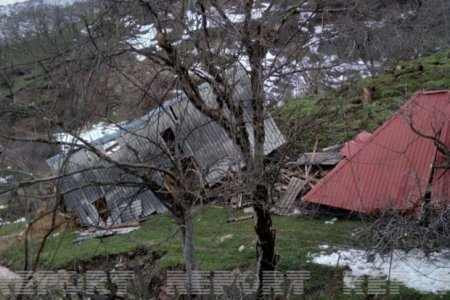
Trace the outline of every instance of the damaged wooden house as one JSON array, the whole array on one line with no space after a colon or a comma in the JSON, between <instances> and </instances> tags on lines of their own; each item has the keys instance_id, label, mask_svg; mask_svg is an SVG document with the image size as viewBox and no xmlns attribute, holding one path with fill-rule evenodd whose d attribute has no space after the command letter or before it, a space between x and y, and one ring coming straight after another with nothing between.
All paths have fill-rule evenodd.
<instances>
[{"instance_id":1,"label":"damaged wooden house","mask_svg":"<svg viewBox=\"0 0 450 300\"><path fill-rule=\"evenodd\" d=\"M191 104L183 94L165 102L138 119L123 125L113 133L104 135L89 143L116 161L147 163L163 168L171 168L171 160L165 153L178 153L194 162L205 186L214 184L227 175L230 170L242 167L240 150L223 128L204 115ZM46 161L55 175L61 175L60 184L60 191L67 209L77 215L81 224L88 226L101 226L132 222L153 214L166 211L166 206L152 191L139 186L140 179L125 172L99 158L93 153L81 148L61 153ZM243 104L245 118L248 122L247 129L252 139L252 121L251 90L248 76L243 70L233 72L234 92L234 99ZM269 154L286 142L286 141L268 113L265 122L265 155ZM211 87L205 83L199 86L201 95L213 106L215 99ZM162 183L163 179L161 173L153 172L153 179Z\"/></svg>"}]
</instances>

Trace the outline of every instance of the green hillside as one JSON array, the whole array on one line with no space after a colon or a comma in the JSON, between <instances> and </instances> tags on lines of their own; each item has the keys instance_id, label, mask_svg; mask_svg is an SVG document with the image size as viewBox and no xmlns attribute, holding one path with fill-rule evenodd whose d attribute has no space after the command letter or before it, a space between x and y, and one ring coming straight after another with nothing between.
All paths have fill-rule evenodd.
<instances>
[{"instance_id":1,"label":"green hillside","mask_svg":"<svg viewBox=\"0 0 450 300\"><path fill-rule=\"evenodd\" d=\"M311 150L317 138L320 148L335 144L344 142L352 138L362 130L372 132L392 115L412 94L418 91L442 89L450 89L450 51L445 51L440 53L410 61L401 61L392 69L379 76L367 78L356 82L346 83L339 89L331 91L321 95L310 95L293 100L273 112L278 119L284 133L292 138L292 142L303 149ZM371 102L365 105L362 104L361 97L365 88L373 92ZM296 132L291 132L294 127Z\"/></svg>"}]
</instances>

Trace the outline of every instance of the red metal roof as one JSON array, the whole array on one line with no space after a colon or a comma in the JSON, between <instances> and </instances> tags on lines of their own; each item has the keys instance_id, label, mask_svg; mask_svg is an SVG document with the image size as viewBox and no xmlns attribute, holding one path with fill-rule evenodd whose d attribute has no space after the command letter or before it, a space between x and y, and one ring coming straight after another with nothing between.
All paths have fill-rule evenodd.
<instances>
[{"instance_id":1,"label":"red metal roof","mask_svg":"<svg viewBox=\"0 0 450 300\"><path fill-rule=\"evenodd\" d=\"M411 129L411 123L417 131L426 135L444 137L448 143L450 132L449 126L450 118L450 90L416 93L393 117L376 130L368 140L351 152L351 156L341 162L305 196L304 200L315 203L359 212L370 213L381 211L391 208L406 210L414 210L420 205L432 175L432 165L439 156L435 145L432 140L420 136ZM435 170L433 178L441 177L435 186L437 192L433 194L434 199L448 197L450 172Z\"/></svg>"},{"instance_id":2,"label":"red metal roof","mask_svg":"<svg viewBox=\"0 0 450 300\"><path fill-rule=\"evenodd\" d=\"M340 152L344 157L349 158L355 153L369 140L372 135L372 134L366 131L361 131L363 132L359 133L355 139L348 142L344 144L345 145L341 148Z\"/></svg>"}]
</instances>

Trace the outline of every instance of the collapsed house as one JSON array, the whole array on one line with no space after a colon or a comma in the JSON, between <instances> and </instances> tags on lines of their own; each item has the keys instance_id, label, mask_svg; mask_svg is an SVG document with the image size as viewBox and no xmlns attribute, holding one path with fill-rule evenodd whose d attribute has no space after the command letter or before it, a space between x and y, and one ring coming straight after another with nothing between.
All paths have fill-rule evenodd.
<instances>
[{"instance_id":1,"label":"collapsed house","mask_svg":"<svg viewBox=\"0 0 450 300\"><path fill-rule=\"evenodd\" d=\"M303 200L311 203L363 213L377 213L392 209L400 210L405 213L419 213L423 204L430 201L436 208L450 203L450 182L449 157L445 157L439 147L450 149L450 91L445 91L421 92L417 93L396 113L378 129L372 134L363 132L354 140L345 144L340 152L345 158L341 162L304 196Z\"/></svg>"},{"instance_id":2,"label":"collapsed house","mask_svg":"<svg viewBox=\"0 0 450 300\"><path fill-rule=\"evenodd\" d=\"M210 119L192 105L183 94L165 102L142 117L120 127L116 132L101 137L89 143L117 162L129 162L147 163L162 169L168 170L173 166L171 159L167 154L180 155L185 159L193 162L205 185L212 185L228 174L229 170L235 170L242 167L241 153L238 147L221 126ZM101 159L92 152L81 148L66 153L62 153L46 160L54 174L62 176L60 180L60 192L67 208L78 216L82 225L101 226L135 221L152 214L166 211L166 206L154 193L143 185L140 179ZM232 73L234 86L233 99L243 106L245 121L251 144L253 143L252 113L250 81L246 73L239 70ZM265 120L265 138L264 151L266 155L272 152L286 142L284 138L268 113ZM216 103L211 86L205 83L199 86L201 94L211 107ZM152 172L152 179L163 185L164 178L160 172Z\"/></svg>"}]
</instances>

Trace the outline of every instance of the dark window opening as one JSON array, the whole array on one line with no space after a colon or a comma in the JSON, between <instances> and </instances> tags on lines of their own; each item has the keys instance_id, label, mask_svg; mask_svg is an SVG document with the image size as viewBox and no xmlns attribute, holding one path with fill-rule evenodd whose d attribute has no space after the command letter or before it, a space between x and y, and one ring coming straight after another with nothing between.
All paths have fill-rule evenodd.
<instances>
[{"instance_id":1,"label":"dark window opening","mask_svg":"<svg viewBox=\"0 0 450 300\"><path fill-rule=\"evenodd\" d=\"M106 224L108 219L110 216L110 212L108 208L107 203L105 198L100 198L93 203L98 213L101 220Z\"/></svg>"},{"instance_id":2,"label":"dark window opening","mask_svg":"<svg viewBox=\"0 0 450 300\"><path fill-rule=\"evenodd\" d=\"M171 155L175 155L175 144L176 144L175 140L175 136L173 130L169 127L161 133L161 137L162 137L166 146L168 150Z\"/></svg>"}]
</instances>

